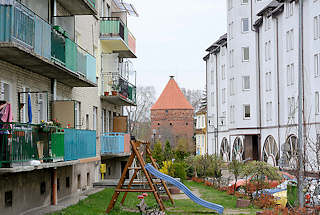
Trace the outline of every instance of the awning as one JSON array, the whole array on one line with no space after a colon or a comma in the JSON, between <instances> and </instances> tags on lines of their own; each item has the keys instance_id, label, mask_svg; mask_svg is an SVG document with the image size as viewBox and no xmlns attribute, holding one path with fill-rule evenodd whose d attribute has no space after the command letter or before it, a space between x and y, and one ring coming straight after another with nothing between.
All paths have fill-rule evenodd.
<instances>
[{"instance_id":1,"label":"awning","mask_svg":"<svg viewBox=\"0 0 320 215\"><path fill-rule=\"evenodd\" d=\"M139 15L133 5L129 3L126 3L122 0L113 0L114 4L115 3L119 10L124 11L122 12L127 12L129 15L138 17Z\"/></svg>"}]
</instances>

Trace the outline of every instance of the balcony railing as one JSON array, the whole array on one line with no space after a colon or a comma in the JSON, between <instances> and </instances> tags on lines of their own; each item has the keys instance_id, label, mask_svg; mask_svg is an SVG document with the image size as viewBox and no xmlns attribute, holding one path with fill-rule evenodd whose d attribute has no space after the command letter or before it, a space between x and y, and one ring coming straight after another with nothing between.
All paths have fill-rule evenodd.
<instances>
[{"instance_id":1,"label":"balcony railing","mask_svg":"<svg viewBox=\"0 0 320 215\"><path fill-rule=\"evenodd\" d=\"M129 30L127 26L123 23L119 17L102 17L100 23L100 37L102 38L109 37L109 39L115 37L119 37L121 38L132 53L135 54L136 50L136 40Z\"/></svg>"},{"instance_id":2,"label":"balcony railing","mask_svg":"<svg viewBox=\"0 0 320 215\"><path fill-rule=\"evenodd\" d=\"M103 96L118 96L122 98L124 100L126 100L131 103L136 104L136 87L118 73L116 72L117 73L113 73L103 74Z\"/></svg>"},{"instance_id":3,"label":"balcony railing","mask_svg":"<svg viewBox=\"0 0 320 215\"><path fill-rule=\"evenodd\" d=\"M96 59L86 51L69 38L63 29L55 27L53 27L19 2L13 0L6 3L0 2L0 42L9 43L16 43L29 53L34 53L42 58L47 62L53 63L57 63L64 68L89 80L94 83L96 82Z\"/></svg>"},{"instance_id":4,"label":"balcony railing","mask_svg":"<svg viewBox=\"0 0 320 215\"><path fill-rule=\"evenodd\" d=\"M96 132L94 131L70 129L60 129L54 126L48 127L49 126L44 127L40 125L36 125L20 123L0 123L0 167L11 167L23 165L35 165L30 161L38 161L38 165L42 162L49 163L49 162L78 160L83 158L96 157Z\"/></svg>"},{"instance_id":5,"label":"balcony railing","mask_svg":"<svg viewBox=\"0 0 320 215\"><path fill-rule=\"evenodd\" d=\"M100 139L101 145L101 154L104 155L112 155L129 154L130 152L130 135L125 133L122 133L113 132L109 133L102 134Z\"/></svg>"}]
</instances>

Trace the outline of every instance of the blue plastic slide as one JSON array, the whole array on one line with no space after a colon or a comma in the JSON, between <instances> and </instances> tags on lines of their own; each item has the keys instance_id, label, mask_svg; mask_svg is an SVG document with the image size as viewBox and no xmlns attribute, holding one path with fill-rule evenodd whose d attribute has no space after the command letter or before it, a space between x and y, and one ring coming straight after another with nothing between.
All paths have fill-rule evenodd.
<instances>
[{"instance_id":1,"label":"blue plastic slide","mask_svg":"<svg viewBox=\"0 0 320 215\"><path fill-rule=\"evenodd\" d=\"M171 177L167 175L162 173L157 170L150 164L146 164L145 169L146 167L146 170L156 177L157 177L175 186L185 193L191 200L200 205L207 208L214 210L220 214L222 214L224 210L224 207L220 205L209 202L195 196L185 185Z\"/></svg>"}]
</instances>

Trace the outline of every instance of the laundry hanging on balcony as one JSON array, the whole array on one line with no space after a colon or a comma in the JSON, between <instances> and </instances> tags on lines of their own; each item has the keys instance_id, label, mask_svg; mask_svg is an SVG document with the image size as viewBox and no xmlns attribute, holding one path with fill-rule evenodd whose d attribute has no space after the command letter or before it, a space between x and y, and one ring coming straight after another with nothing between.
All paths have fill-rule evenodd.
<instances>
[{"instance_id":1,"label":"laundry hanging on balcony","mask_svg":"<svg viewBox=\"0 0 320 215\"><path fill-rule=\"evenodd\" d=\"M28 93L28 123L31 124L32 122L32 113L31 98L30 93Z\"/></svg>"},{"instance_id":2,"label":"laundry hanging on balcony","mask_svg":"<svg viewBox=\"0 0 320 215\"><path fill-rule=\"evenodd\" d=\"M12 113L11 104L10 104L6 102L0 105L0 122L8 123L6 122L12 122L13 118ZM1 125L0 126L0 134L6 134L10 133L7 131L10 130L10 125L8 124L3 124Z\"/></svg>"}]
</instances>

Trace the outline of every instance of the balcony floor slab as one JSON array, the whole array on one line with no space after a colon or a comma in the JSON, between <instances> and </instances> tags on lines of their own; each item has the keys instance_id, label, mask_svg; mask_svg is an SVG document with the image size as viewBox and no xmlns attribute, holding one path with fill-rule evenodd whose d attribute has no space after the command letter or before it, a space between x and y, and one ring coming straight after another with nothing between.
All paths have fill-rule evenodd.
<instances>
[{"instance_id":1,"label":"balcony floor slab","mask_svg":"<svg viewBox=\"0 0 320 215\"><path fill-rule=\"evenodd\" d=\"M101 99L110 103L115 104L113 105L126 106L136 106L136 104L135 103L131 101L121 97L122 96L117 95L115 96L101 96Z\"/></svg>"},{"instance_id":2,"label":"balcony floor slab","mask_svg":"<svg viewBox=\"0 0 320 215\"><path fill-rule=\"evenodd\" d=\"M41 75L51 79L55 79L58 81L71 87L96 87L96 84L88 80L83 76L79 74L73 72L69 70L64 67L36 54L32 51L15 42L0 42L0 60L7 62L25 69Z\"/></svg>"}]
</instances>

